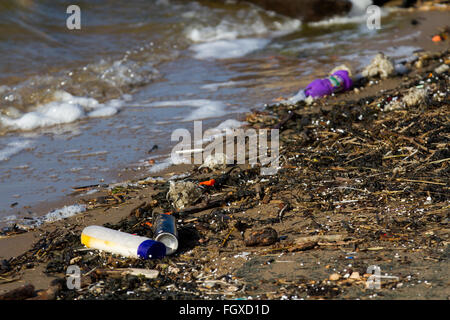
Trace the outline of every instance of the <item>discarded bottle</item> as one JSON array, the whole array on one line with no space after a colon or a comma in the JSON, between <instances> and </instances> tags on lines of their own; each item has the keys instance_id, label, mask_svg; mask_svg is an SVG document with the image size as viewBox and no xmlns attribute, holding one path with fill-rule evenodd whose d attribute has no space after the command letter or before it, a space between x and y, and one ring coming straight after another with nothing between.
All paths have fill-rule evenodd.
<instances>
[{"instance_id":1,"label":"discarded bottle","mask_svg":"<svg viewBox=\"0 0 450 320\"><path fill-rule=\"evenodd\" d=\"M337 92L346 91L350 89L353 85L352 80L349 75L348 71L344 70L338 70L331 75L327 78L323 79L317 79L313 81L306 87L304 92L306 96L312 96L313 98L327 96Z\"/></svg>"},{"instance_id":2,"label":"discarded bottle","mask_svg":"<svg viewBox=\"0 0 450 320\"><path fill-rule=\"evenodd\" d=\"M81 235L81 243L85 245L86 247L105 251L112 253L121 255L125 257L148 259L160 259L165 256L166 248L163 243L145 237L134 235L100 226L94 226L85 227Z\"/></svg>"},{"instance_id":3,"label":"discarded bottle","mask_svg":"<svg viewBox=\"0 0 450 320\"><path fill-rule=\"evenodd\" d=\"M166 255L173 254L177 250L178 246L178 234L176 225L176 221L175 217L169 214L154 214L153 217L154 232L154 236L155 240L162 242L166 247Z\"/></svg>"}]
</instances>

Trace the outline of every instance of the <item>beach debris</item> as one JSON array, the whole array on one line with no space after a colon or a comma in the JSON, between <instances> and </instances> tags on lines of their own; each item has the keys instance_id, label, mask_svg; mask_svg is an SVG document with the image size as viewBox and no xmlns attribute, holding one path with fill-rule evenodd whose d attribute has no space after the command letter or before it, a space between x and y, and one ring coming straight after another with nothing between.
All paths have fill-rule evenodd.
<instances>
[{"instance_id":1,"label":"beach debris","mask_svg":"<svg viewBox=\"0 0 450 320\"><path fill-rule=\"evenodd\" d=\"M338 281L341 277L338 273L334 273L330 275L329 278L330 281Z\"/></svg>"},{"instance_id":2,"label":"beach debris","mask_svg":"<svg viewBox=\"0 0 450 320\"><path fill-rule=\"evenodd\" d=\"M353 85L353 82L351 78L352 74L351 70L348 66L344 65L339 66L334 68L330 73L328 78L322 79L317 79L313 81L304 89L299 90L295 95L291 97L286 100L280 100L279 104L296 104L301 101L305 101L307 105L311 105L315 98L323 97L330 95L334 93L347 91L351 89Z\"/></svg>"},{"instance_id":3,"label":"beach debris","mask_svg":"<svg viewBox=\"0 0 450 320\"><path fill-rule=\"evenodd\" d=\"M338 66L333 69L332 70L329 74L330 76L337 72L337 71L342 70L347 71L349 77L352 77L352 71L351 69L348 65L344 64L343 64Z\"/></svg>"},{"instance_id":4,"label":"beach debris","mask_svg":"<svg viewBox=\"0 0 450 320\"><path fill-rule=\"evenodd\" d=\"M226 168L228 159L225 153L216 153L213 155L208 155L204 161L204 163L198 169L207 168L211 170L222 170Z\"/></svg>"},{"instance_id":5,"label":"beach debris","mask_svg":"<svg viewBox=\"0 0 450 320\"><path fill-rule=\"evenodd\" d=\"M427 89L423 88L411 87L402 98L397 98L399 97L394 98L384 107L383 111L392 111L402 109L406 107L413 107L424 103L427 96Z\"/></svg>"},{"instance_id":6,"label":"beach debris","mask_svg":"<svg viewBox=\"0 0 450 320\"><path fill-rule=\"evenodd\" d=\"M341 298L373 299L375 290L364 290L364 283L379 276L364 274L368 263L380 264L384 275L391 267L401 274L412 274L398 283L398 277L380 275L382 285L379 291L384 297L399 293L406 298L417 297L416 281L421 281L429 297L446 298L444 291L431 289L444 286L447 278L434 276L446 257L448 218L448 167L449 161L447 129L448 117L448 77L430 71L448 61L448 52L427 55L426 62L430 67L392 80L398 83L395 88L366 94L362 97L326 101L330 108L303 108L303 104L297 106L276 104L268 106L265 115L252 117L255 128L279 126L282 168L276 175L261 177L258 168L235 166L227 173L211 176L194 169L188 177L205 197L181 210L175 210L168 196L169 179L154 178L136 186L142 190L135 196L131 191L125 199L134 198L125 211L125 218L107 227L130 234L151 235L155 221L149 216L150 212L173 212L183 250L161 261L129 258L80 246L79 225L39 230L43 235L22 255L0 262L0 284L22 279L29 268L44 264L46 276L59 276L69 265L78 264L82 273L81 290L74 290L64 287L56 297L61 300L106 299L291 299ZM243 236L267 225L284 232L282 237L271 237L275 244L264 247L246 247ZM395 98L405 107L404 97L417 91L412 89L425 89L431 103L418 103L401 112L378 112ZM115 188L115 195L127 194L127 189ZM213 188L200 182L215 180ZM423 281L433 277L433 286ZM364 88L368 82L361 82L357 88ZM143 270L138 272L124 271L130 268ZM416 61L404 62L408 67ZM236 278L243 278L242 286ZM401 287L401 292L391 292ZM85 277L88 285L82 285Z\"/></svg>"},{"instance_id":7,"label":"beach debris","mask_svg":"<svg viewBox=\"0 0 450 320\"><path fill-rule=\"evenodd\" d=\"M360 280L361 278L359 272L355 272L357 271L353 272L352 272L349 278L350 279L356 280Z\"/></svg>"},{"instance_id":8,"label":"beach debris","mask_svg":"<svg viewBox=\"0 0 450 320\"><path fill-rule=\"evenodd\" d=\"M435 35L432 37L432 41L435 42L442 42L443 40L443 38L439 35Z\"/></svg>"},{"instance_id":9,"label":"beach debris","mask_svg":"<svg viewBox=\"0 0 450 320\"><path fill-rule=\"evenodd\" d=\"M443 64L438 67L434 69L434 72L438 74L441 74L448 71L450 68L450 66L447 64Z\"/></svg>"},{"instance_id":10,"label":"beach debris","mask_svg":"<svg viewBox=\"0 0 450 320\"><path fill-rule=\"evenodd\" d=\"M413 107L418 105L424 102L427 95L427 89L423 88L419 88L413 87L408 90L406 95L402 98L407 107Z\"/></svg>"},{"instance_id":11,"label":"beach debris","mask_svg":"<svg viewBox=\"0 0 450 320\"><path fill-rule=\"evenodd\" d=\"M81 243L85 245L86 247L105 251L126 257L148 259L160 259L164 257L166 252L166 246L162 243L148 238L130 234L100 226L94 226L96 225L84 228L81 235Z\"/></svg>"},{"instance_id":12,"label":"beach debris","mask_svg":"<svg viewBox=\"0 0 450 320\"><path fill-rule=\"evenodd\" d=\"M202 192L198 185L190 181L179 181L181 182L170 181L170 185L169 190L167 194L168 198L172 201L172 204L176 209L181 210L195 203L201 196Z\"/></svg>"},{"instance_id":13,"label":"beach debris","mask_svg":"<svg viewBox=\"0 0 450 320\"><path fill-rule=\"evenodd\" d=\"M348 71L340 69L331 74L328 78L322 79L317 79L313 81L306 87L304 92L306 97L318 98L330 95L333 93L342 92L346 91L352 88L353 84Z\"/></svg>"},{"instance_id":14,"label":"beach debris","mask_svg":"<svg viewBox=\"0 0 450 320\"><path fill-rule=\"evenodd\" d=\"M200 182L199 185L208 186L212 187L213 186L216 184L216 180L215 179L211 179L209 180Z\"/></svg>"},{"instance_id":15,"label":"beach debris","mask_svg":"<svg viewBox=\"0 0 450 320\"><path fill-rule=\"evenodd\" d=\"M278 234L275 229L271 228L272 227L267 227L262 230L256 231L251 232L248 236L244 241L245 245L248 246L268 246L273 244L277 242L278 240Z\"/></svg>"},{"instance_id":16,"label":"beach debris","mask_svg":"<svg viewBox=\"0 0 450 320\"><path fill-rule=\"evenodd\" d=\"M170 214L162 214L155 213L153 216L153 224L154 232L153 232L155 240L161 242L165 245L166 249L166 255L170 255L174 253L178 248L178 235L175 217Z\"/></svg>"},{"instance_id":17,"label":"beach debris","mask_svg":"<svg viewBox=\"0 0 450 320\"><path fill-rule=\"evenodd\" d=\"M374 57L369 65L364 68L362 72L362 76L369 78L378 77L382 79L387 78L393 74L394 74L395 70L393 62L381 52Z\"/></svg>"}]
</instances>

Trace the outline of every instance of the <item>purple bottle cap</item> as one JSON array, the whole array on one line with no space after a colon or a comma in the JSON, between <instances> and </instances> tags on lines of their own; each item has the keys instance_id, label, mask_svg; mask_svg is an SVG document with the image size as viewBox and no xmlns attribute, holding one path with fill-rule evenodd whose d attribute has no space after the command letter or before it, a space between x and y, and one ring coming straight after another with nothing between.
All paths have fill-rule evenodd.
<instances>
[{"instance_id":1,"label":"purple bottle cap","mask_svg":"<svg viewBox=\"0 0 450 320\"><path fill-rule=\"evenodd\" d=\"M165 256L166 252L166 246L162 243L158 241L150 240L144 240L139 246L137 250L137 252L138 256L144 259L161 259Z\"/></svg>"}]
</instances>

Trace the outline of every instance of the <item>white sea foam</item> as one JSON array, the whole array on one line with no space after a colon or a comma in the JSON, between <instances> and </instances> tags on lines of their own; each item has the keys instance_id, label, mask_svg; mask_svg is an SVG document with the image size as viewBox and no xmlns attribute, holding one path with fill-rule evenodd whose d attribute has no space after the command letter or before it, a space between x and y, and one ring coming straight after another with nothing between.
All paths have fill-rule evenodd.
<instances>
[{"instance_id":1,"label":"white sea foam","mask_svg":"<svg viewBox=\"0 0 450 320\"><path fill-rule=\"evenodd\" d=\"M269 39L251 38L247 38L245 39L225 40L221 40L210 42L192 45L190 49L195 52L194 57L198 59L224 59L235 58L243 56L260 49L264 48L270 41Z\"/></svg>"},{"instance_id":2,"label":"white sea foam","mask_svg":"<svg viewBox=\"0 0 450 320\"><path fill-rule=\"evenodd\" d=\"M284 17L278 17L278 19L274 21L265 21L262 16L263 10L251 9L249 10L241 10L234 16L228 16L223 18L214 26L209 25L205 26L198 26L187 28L186 33L186 37L193 42L210 42L220 40L231 40L243 37L267 35L279 35L289 33L293 31L298 30L301 25L300 19L291 19ZM211 24L211 19L208 19L208 24Z\"/></svg>"},{"instance_id":3,"label":"white sea foam","mask_svg":"<svg viewBox=\"0 0 450 320\"><path fill-rule=\"evenodd\" d=\"M372 5L372 0L351 0L352 4L351 11L345 16L338 16L316 22L310 23L309 26L326 26L336 24L361 23L366 23L368 15L367 17L366 11L368 6ZM381 15L384 16L388 14L388 10L382 8Z\"/></svg>"},{"instance_id":4,"label":"white sea foam","mask_svg":"<svg viewBox=\"0 0 450 320\"><path fill-rule=\"evenodd\" d=\"M224 121L213 129L221 131L228 129L235 129L240 127L247 123L233 119L229 119Z\"/></svg>"},{"instance_id":5,"label":"white sea foam","mask_svg":"<svg viewBox=\"0 0 450 320\"><path fill-rule=\"evenodd\" d=\"M122 104L121 100L112 100L105 104L99 103L96 99L84 97L77 97L63 91L58 91L54 93L53 102L37 106L35 110L27 113L18 118L12 118L5 116L0 116L0 121L3 125L17 129L24 130L32 130L38 128L51 126L61 124L71 123L83 118L90 117L101 117L114 115L120 108Z\"/></svg>"},{"instance_id":6,"label":"white sea foam","mask_svg":"<svg viewBox=\"0 0 450 320\"><path fill-rule=\"evenodd\" d=\"M262 49L270 42L270 38L287 34L299 29L301 25L300 20L277 16L270 15L261 9L252 8L239 10L236 14L222 17L215 24L208 9L206 13L200 9L197 14L191 17L200 20L204 20L202 25L201 21L186 29L185 34L187 38L196 44L192 45L190 49L195 52L194 57L198 59L219 59L234 58L246 55L256 50Z\"/></svg>"},{"instance_id":7,"label":"white sea foam","mask_svg":"<svg viewBox=\"0 0 450 320\"><path fill-rule=\"evenodd\" d=\"M86 206L84 205L74 204L76 205L65 206L62 208L54 210L46 214L43 219L43 222L53 222L73 216L86 211Z\"/></svg>"},{"instance_id":8,"label":"white sea foam","mask_svg":"<svg viewBox=\"0 0 450 320\"><path fill-rule=\"evenodd\" d=\"M15 140L17 141L8 142L4 148L0 149L0 161L4 161L8 160L13 156L17 154L23 150L30 147L31 145L31 141L29 140Z\"/></svg>"},{"instance_id":9,"label":"white sea foam","mask_svg":"<svg viewBox=\"0 0 450 320\"><path fill-rule=\"evenodd\" d=\"M86 211L86 205L75 204L73 205L69 205L62 208L56 209L49 212L44 216L22 219L16 215L11 215L3 218L0 222L2 222L10 225L13 224L17 224L27 229L31 229L40 226L45 223L50 223L71 217Z\"/></svg>"}]
</instances>

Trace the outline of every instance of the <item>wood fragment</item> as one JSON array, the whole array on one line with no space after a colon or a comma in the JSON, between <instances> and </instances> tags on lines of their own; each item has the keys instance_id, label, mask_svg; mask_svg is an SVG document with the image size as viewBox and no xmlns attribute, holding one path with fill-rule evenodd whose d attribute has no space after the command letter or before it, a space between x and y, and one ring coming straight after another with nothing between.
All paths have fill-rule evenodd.
<instances>
[{"instance_id":1,"label":"wood fragment","mask_svg":"<svg viewBox=\"0 0 450 320\"><path fill-rule=\"evenodd\" d=\"M341 234L337 234L335 235L318 235L303 237L295 239L294 243L298 244L310 242L326 242L326 241L330 242L334 242L341 241L348 237L347 235Z\"/></svg>"}]
</instances>

